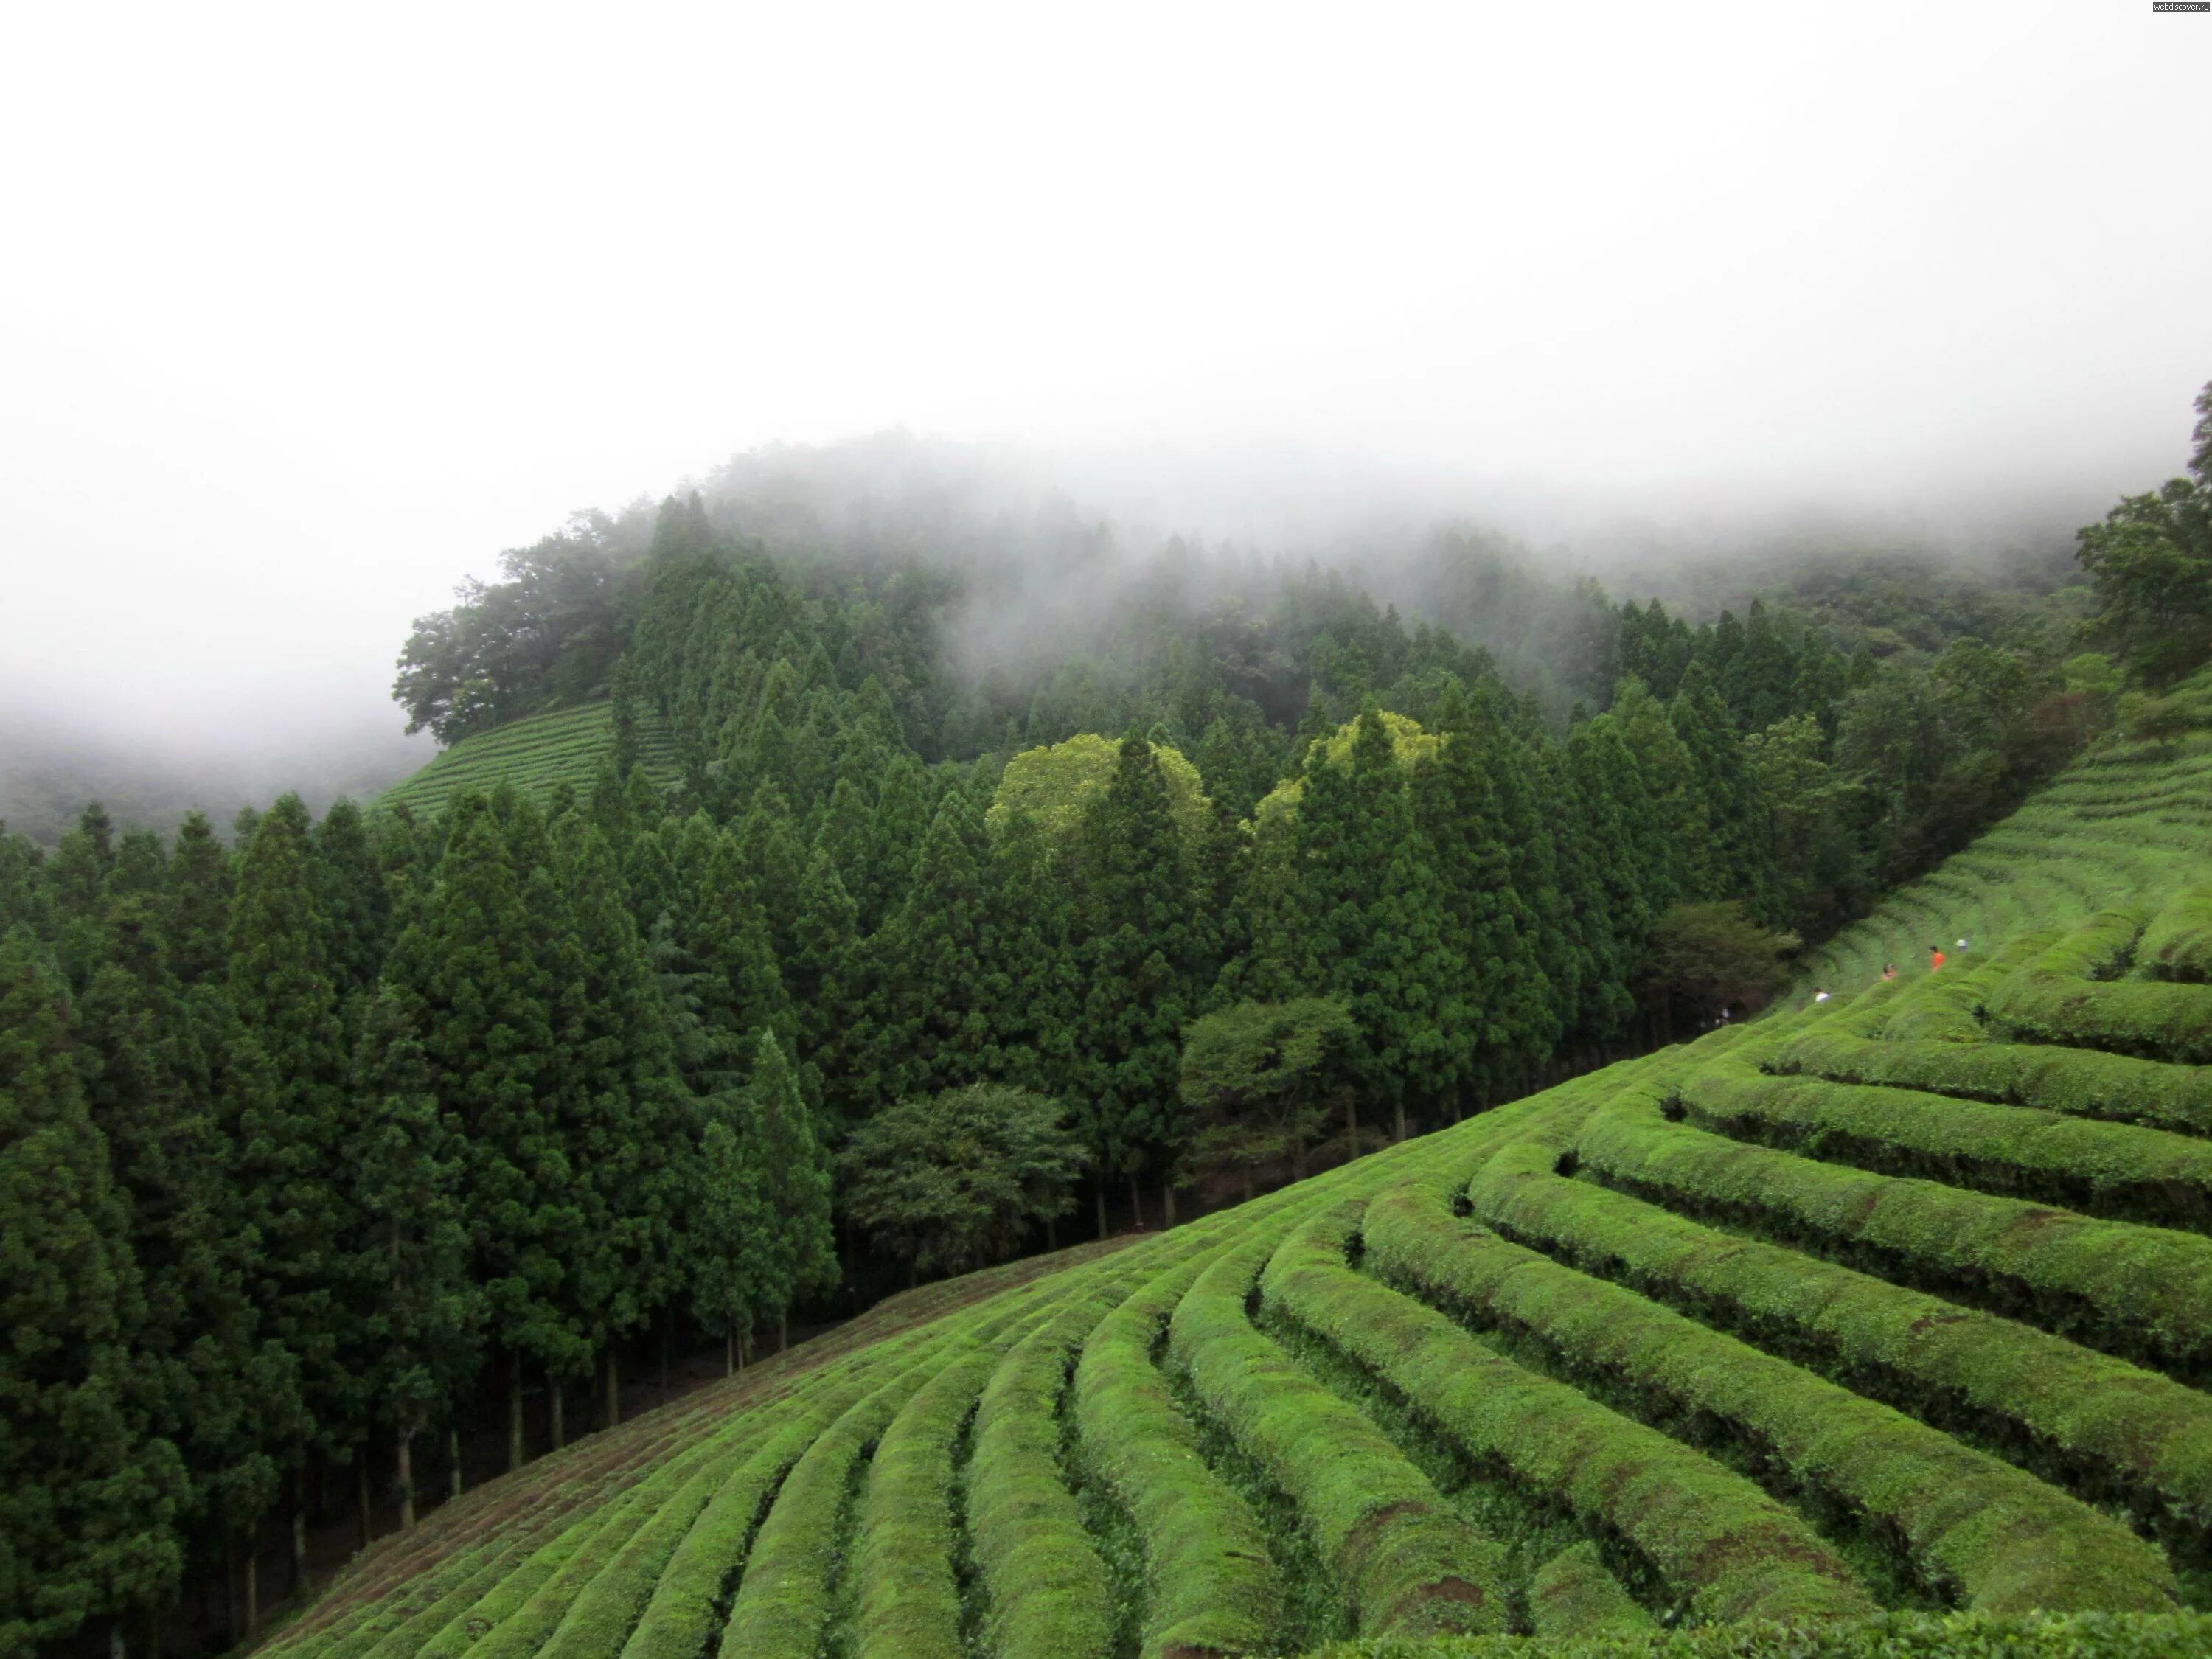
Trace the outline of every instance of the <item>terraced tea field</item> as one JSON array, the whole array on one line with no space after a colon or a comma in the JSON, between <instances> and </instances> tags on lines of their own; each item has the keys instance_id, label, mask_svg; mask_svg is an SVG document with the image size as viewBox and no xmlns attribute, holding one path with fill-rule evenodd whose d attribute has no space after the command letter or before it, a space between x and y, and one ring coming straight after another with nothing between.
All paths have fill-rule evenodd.
<instances>
[{"instance_id":1,"label":"terraced tea field","mask_svg":"<svg viewBox=\"0 0 2212 1659\"><path fill-rule=\"evenodd\" d=\"M586 1443L460 1499L371 1553L275 1644L296 1659L1069 1659L1304 1652L1342 1639L1490 1635L1470 1650L1647 1651L1799 1653L1859 1651L2200 1652L2211 1645L2212 1505L2212 735L2103 749L1997 831L1837 944L1814 970L1844 994L1582 1079L1259 1200L1024 1281L935 1287L945 1312L918 1306ZM1934 976L1899 942L1965 933L1976 948Z\"/></svg>"},{"instance_id":2,"label":"terraced tea field","mask_svg":"<svg viewBox=\"0 0 2212 1659\"><path fill-rule=\"evenodd\" d=\"M456 791L471 788L489 792L502 782L540 797L564 781L582 792L590 789L599 765L612 755L611 704L603 702L529 716L457 743L378 798L378 806L406 805L419 814L436 812ZM674 783L679 772L669 730L656 714L641 710L640 722L646 769L657 783Z\"/></svg>"}]
</instances>

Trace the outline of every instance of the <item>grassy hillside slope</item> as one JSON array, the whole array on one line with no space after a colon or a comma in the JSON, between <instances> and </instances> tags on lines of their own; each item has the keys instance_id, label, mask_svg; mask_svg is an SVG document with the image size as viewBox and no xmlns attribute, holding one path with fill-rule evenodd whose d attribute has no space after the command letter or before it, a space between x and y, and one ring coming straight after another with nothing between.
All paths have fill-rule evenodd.
<instances>
[{"instance_id":1,"label":"grassy hillside slope","mask_svg":"<svg viewBox=\"0 0 2212 1659\"><path fill-rule=\"evenodd\" d=\"M557 1655L571 1659L1006 1655L1025 1659L1298 1652L1342 1641L1453 1638L1439 1652L2203 1652L2212 1572L2212 735L2175 741L2103 748L2026 811L1834 945L1820 969L1848 993L1591 1075L1246 1205L1007 1288L936 1286L946 1312L836 1345L583 1443L441 1510L413 1537L386 1540L275 1644L299 1659ZM1869 986L1870 969L1938 923L1978 945L1957 969Z\"/></svg>"},{"instance_id":2,"label":"grassy hillside slope","mask_svg":"<svg viewBox=\"0 0 2212 1659\"><path fill-rule=\"evenodd\" d=\"M599 765L612 754L611 704L598 702L528 717L458 742L377 799L379 806L406 805L421 814L437 811L453 793L467 787L489 792L504 781L522 791L542 795L564 781L582 791L590 789ZM641 710L640 722L647 769L657 782L673 782L678 774L671 737L658 714Z\"/></svg>"}]
</instances>

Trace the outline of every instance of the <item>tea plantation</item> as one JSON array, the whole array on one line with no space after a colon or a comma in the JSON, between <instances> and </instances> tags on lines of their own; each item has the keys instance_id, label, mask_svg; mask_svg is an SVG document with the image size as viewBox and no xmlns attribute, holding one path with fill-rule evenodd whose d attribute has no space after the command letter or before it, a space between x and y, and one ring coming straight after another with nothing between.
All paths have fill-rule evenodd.
<instances>
[{"instance_id":1,"label":"tea plantation","mask_svg":"<svg viewBox=\"0 0 2212 1659\"><path fill-rule=\"evenodd\" d=\"M419 814L434 813L456 792L470 788L489 793L504 783L540 797L563 782L586 792L614 751L611 702L599 702L523 718L456 743L378 799L379 806L405 805ZM653 710L639 712L643 765L655 783L672 783L679 772L666 723Z\"/></svg>"},{"instance_id":2,"label":"tea plantation","mask_svg":"<svg viewBox=\"0 0 2212 1659\"><path fill-rule=\"evenodd\" d=\"M2016 816L1826 950L1789 1007L1519 1102L1235 1209L1042 1273L954 1281L470 1494L366 1557L273 1644L289 1659L737 1659L1143 1656L1348 1652L2185 1654L2211 1650L2212 1490L2212 732L2178 739L2103 746ZM580 729L603 713L581 709L492 735ZM464 744L438 764L491 765Z\"/></svg>"}]
</instances>

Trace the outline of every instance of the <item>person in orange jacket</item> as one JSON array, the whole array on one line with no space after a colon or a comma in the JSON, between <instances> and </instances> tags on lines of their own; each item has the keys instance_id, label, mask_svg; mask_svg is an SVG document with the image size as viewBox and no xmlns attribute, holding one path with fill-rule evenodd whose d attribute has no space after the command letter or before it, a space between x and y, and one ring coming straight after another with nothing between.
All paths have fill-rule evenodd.
<instances>
[{"instance_id":1,"label":"person in orange jacket","mask_svg":"<svg viewBox=\"0 0 2212 1659\"><path fill-rule=\"evenodd\" d=\"M1945 960L1944 954L1939 946L1932 945L1929 948L1930 953L1929 970L1933 972L1940 969Z\"/></svg>"}]
</instances>

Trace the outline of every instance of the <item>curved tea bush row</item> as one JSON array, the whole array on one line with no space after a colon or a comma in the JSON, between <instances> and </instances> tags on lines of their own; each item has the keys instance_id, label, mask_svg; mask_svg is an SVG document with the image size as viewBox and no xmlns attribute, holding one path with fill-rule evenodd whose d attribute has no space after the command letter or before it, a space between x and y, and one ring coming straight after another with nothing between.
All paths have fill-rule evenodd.
<instances>
[{"instance_id":1,"label":"curved tea bush row","mask_svg":"<svg viewBox=\"0 0 2212 1659\"><path fill-rule=\"evenodd\" d=\"M2040 1331L1798 1253L1711 1229L1620 1193L1556 1176L1543 1148L1512 1148L1488 1163L1468 1190L1475 1218L1707 1320L1717 1313L1759 1342L1832 1355L1848 1377L1900 1381L1906 1394L1936 1409L1956 1401L2051 1450L2092 1490L2112 1486L2144 1510L2165 1511L2187 1528L2212 1528L2212 1397Z\"/></svg>"},{"instance_id":2,"label":"curved tea bush row","mask_svg":"<svg viewBox=\"0 0 2212 1659\"><path fill-rule=\"evenodd\" d=\"M742 1466L720 1487L675 1550L623 1653L623 1659L700 1659L715 1634L741 1569L747 1567L754 1536L789 1472L826 1428L862 1401L882 1380L880 1368L853 1365L820 1381L799 1407L768 1431Z\"/></svg>"},{"instance_id":3,"label":"curved tea bush row","mask_svg":"<svg viewBox=\"0 0 2212 1659\"><path fill-rule=\"evenodd\" d=\"M755 1539L719 1650L720 1659L811 1659L829 1619L842 1523L856 1474L891 1420L933 1374L943 1356L934 1353L870 1392L816 1437L792 1468Z\"/></svg>"},{"instance_id":4,"label":"curved tea bush row","mask_svg":"<svg viewBox=\"0 0 2212 1659\"><path fill-rule=\"evenodd\" d=\"M2136 948L2137 970L2152 978L2203 983L2212 978L2212 883L2192 888L2168 902L2154 918Z\"/></svg>"},{"instance_id":5,"label":"curved tea bush row","mask_svg":"<svg viewBox=\"0 0 2212 1659\"><path fill-rule=\"evenodd\" d=\"M940 1655L954 1659L963 1651L960 1632L962 1603L954 1566L953 1491L955 1446L1004 1350L1049 1314L1049 1309L1033 1304L975 1325L965 1351L951 1353L885 1428L871 1463L855 1550L860 1597L857 1650L888 1659Z\"/></svg>"},{"instance_id":6,"label":"curved tea bush row","mask_svg":"<svg viewBox=\"0 0 2212 1659\"><path fill-rule=\"evenodd\" d=\"M1634 1601L1605 1567L1595 1542L1584 1542L1560 1553L1532 1576L1528 1594L1530 1617L1535 1635L1551 1641L1571 1641L1601 1636L1634 1634L1656 1628L1650 1614Z\"/></svg>"},{"instance_id":7,"label":"curved tea bush row","mask_svg":"<svg viewBox=\"0 0 2212 1659\"><path fill-rule=\"evenodd\" d=\"M2155 1130L1875 1085L1838 1084L1812 1077L1764 1074L1747 1060L1731 1056L1687 1073L1675 1095L1692 1121L1732 1136L1757 1139L1880 1170L1918 1174L1997 1192L2008 1192L2149 1223L2202 1228L2212 1223L2212 1144Z\"/></svg>"},{"instance_id":8,"label":"curved tea bush row","mask_svg":"<svg viewBox=\"0 0 2212 1659\"><path fill-rule=\"evenodd\" d=\"M711 1455L672 1461L670 1474L683 1476L678 1482L658 1480L640 1486L635 1506L642 1512L640 1524L624 1538L604 1537L589 1553L599 1563L574 1595L550 1637L528 1649L549 1659L609 1659L619 1653L651 1596L673 1552L714 1494L756 1444L757 1434L746 1431L710 1448Z\"/></svg>"},{"instance_id":9,"label":"curved tea bush row","mask_svg":"<svg viewBox=\"0 0 2212 1659\"><path fill-rule=\"evenodd\" d=\"M1253 1328L1245 1299L1273 1247L1273 1229L1234 1244L1211 1260L1178 1304L1170 1322L1170 1348L1202 1399L1237 1442L1292 1499L1323 1556L1347 1591L1363 1634L1412 1635L1505 1629L1507 1608L1498 1580L1497 1549L1460 1517L1432 1485L1367 1418L1296 1364L1272 1339Z\"/></svg>"},{"instance_id":10,"label":"curved tea bush row","mask_svg":"<svg viewBox=\"0 0 2212 1659\"><path fill-rule=\"evenodd\" d=\"M1343 1255L1352 1218L1338 1210L1279 1249L1266 1272L1266 1291L1296 1318L1376 1371L1477 1459L1502 1466L1510 1477L1620 1538L1643 1556L1697 1616L1721 1620L1844 1618L1871 1610L1872 1602L1815 1534L1753 1484L1655 1430L1617 1413L1571 1388L1490 1352L1437 1310L1351 1270ZM1455 1235L1458 1227L1431 1196L1401 1188L1373 1200L1364 1218L1367 1259L1382 1273L1441 1297L1448 1292L1431 1273L1454 1240L1437 1237L1436 1219Z\"/></svg>"},{"instance_id":11,"label":"curved tea bush row","mask_svg":"<svg viewBox=\"0 0 2212 1659\"><path fill-rule=\"evenodd\" d=\"M1396 1251L1375 1243L1377 1267L1407 1275L1481 1317L1531 1334L1579 1373L1609 1376L1633 1398L1666 1400L1685 1415L1705 1414L1782 1465L1796 1484L1826 1493L1902 1541L1923 1581L1990 1612L2019 1612L2042 1606L2094 1607L2116 1611L2164 1606L2173 1587L2163 1558L2123 1527L2059 1492L1921 1423L1606 1281L1590 1278L1474 1224L1431 1213L1418 1252L1408 1252L1408 1203L1394 1206Z\"/></svg>"},{"instance_id":12,"label":"curved tea bush row","mask_svg":"<svg viewBox=\"0 0 2212 1659\"><path fill-rule=\"evenodd\" d=\"M1594 1111L1575 1144L1581 1164L1615 1182L1826 1246L1865 1249L1900 1271L1996 1301L2048 1329L2195 1376L2212 1363L2212 1242L2192 1235L2105 1221L2017 1200L1819 1163L1665 1121L1656 1109L1613 1105Z\"/></svg>"},{"instance_id":13,"label":"curved tea bush row","mask_svg":"<svg viewBox=\"0 0 2212 1659\"><path fill-rule=\"evenodd\" d=\"M2093 1048L2194 1065L2212 1061L2212 987L2146 980L2098 980L2125 962L2145 924L2140 908L2106 911L2014 974L1988 1005L1989 1018L2001 1034L2020 1040Z\"/></svg>"},{"instance_id":14,"label":"curved tea bush row","mask_svg":"<svg viewBox=\"0 0 2212 1659\"><path fill-rule=\"evenodd\" d=\"M960 1632L962 1604L954 1565L956 1544L951 1517L955 1446L1000 1356L996 1347L979 1347L950 1360L913 1396L885 1431L871 1467L857 1548L860 1601L857 1651L871 1659L958 1659L963 1651Z\"/></svg>"},{"instance_id":15,"label":"curved tea bush row","mask_svg":"<svg viewBox=\"0 0 2212 1659\"><path fill-rule=\"evenodd\" d=\"M1117 1302L1127 1286L1127 1272L1109 1277L1094 1272L1046 1321L1012 1347L996 1368L981 1394L975 1419L967 1518L988 1593L992 1649L1013 1659L1102 1659L1109 1649L1114 1623L1108 1568L1087 1531L1060 1463L1061 1406L1076 1353L1092 1328Z\"/></svg>"},{"instance_id":16,"label":"curved tea bush row","mask_svg":"<svg viewBox=\"0 0 2212 1659\"><path fill-rule=\"evenodd\" d=\"M1840 1083L1878 1085L2212 1137L2212 1066L2184 1066L2093 1050L1998 1042L1873 1041L1834 1028L1831 1025L1796 1035L1761 1058L1767 1069L1781 1074L1802 1073Z\"/></svg>"},{"instance_id":17,"label":"curved tea bush row","mask_svg":"<svg viewBox=\"0 0 2212 1659\"><path fill-rule=\"evenodd\" d=\"M1146 1659L1169 1654L1266 1652L1281 1613L1281 1586L1261 1526L1247 1503L1215 1474L1199 1451L1197 1433L1176 1404L1152 1355L1169 1316L1207 1263L1202 1256L1152 1277L1101 1321L1085 1346L1075 1375L1077 1413L1085 1451L1135 1522L1146 1553L1149 1605L1142 1644Z\"/></svg>"}]
</instances>

